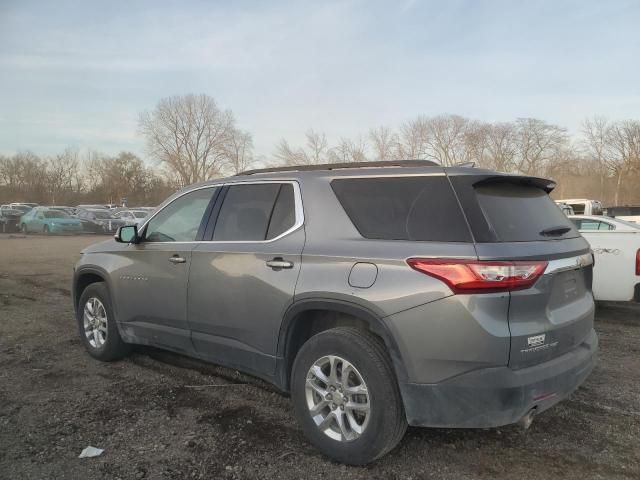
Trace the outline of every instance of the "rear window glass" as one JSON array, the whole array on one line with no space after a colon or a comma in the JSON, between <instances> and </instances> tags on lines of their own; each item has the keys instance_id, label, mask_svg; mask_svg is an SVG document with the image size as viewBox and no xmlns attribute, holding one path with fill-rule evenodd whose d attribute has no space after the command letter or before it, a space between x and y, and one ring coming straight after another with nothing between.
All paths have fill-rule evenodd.
<instances>
[{"instance_id":1,"label":"rear window glass","mask_svg":"<svg viewBox=\"0 0 640 480\"><path fill-rule=\"evenodd\" d=\"M404 177L341 179L332 181L331 185L337 197L354 225L363 237L373 239L456 242L470 242L471 238L468 228L452 189L446 177L442 176Z\"/></svg>"},{"instance_id":2,"label":"rear window glass","mask_svg":"<svg viewBox=\"0 0 640 480\"><path fill-rule=\"evenodd\" d=\"M476 197L490 227L499 241L510 242L544 240L553 240L576 237L580 235L571 222L554 203L545 191L535 187L505 183L497 183L475 187Z\"/></svg>"},{"instance_id":3,"label":"rear window glass","mask_svg":"<svg viewBox=\"0 0 640 480\"><path fill-rule=\"evenodd\" d=\"M217 220L213 237L213 241L262 241L266 238L269 221L280 186L275 183L237 185L229 187Z\"/></svg>"}]
</instances>

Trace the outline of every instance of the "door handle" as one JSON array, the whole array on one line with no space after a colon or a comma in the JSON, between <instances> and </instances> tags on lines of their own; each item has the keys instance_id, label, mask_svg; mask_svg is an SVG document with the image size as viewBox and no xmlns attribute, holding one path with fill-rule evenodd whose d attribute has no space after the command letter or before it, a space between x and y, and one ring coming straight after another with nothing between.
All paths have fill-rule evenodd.
<instances>
[{"instance_id":1,"label":"door handle","mask_svg":"<svg viewBox=\"0 0 640 480\"><path fill-rule=\"evenodd\" d=\"M293 262L287 261L285 260L281 257L277 257L271 260L267 261L266 260L266 265L271 268L274 269L288 269L293 268Z\"/></svg>"},{"instance_id":2,"label":"door handle","mask_svg":"<svg viewBox=\"0 0 640 480\"><path fill-rule=\"evenodd\" d=\"M186 263L186 259L178 255L174 255L168 259L169 261L170 262L174 264L179 264Z\"/></svg>"}]
</instances>

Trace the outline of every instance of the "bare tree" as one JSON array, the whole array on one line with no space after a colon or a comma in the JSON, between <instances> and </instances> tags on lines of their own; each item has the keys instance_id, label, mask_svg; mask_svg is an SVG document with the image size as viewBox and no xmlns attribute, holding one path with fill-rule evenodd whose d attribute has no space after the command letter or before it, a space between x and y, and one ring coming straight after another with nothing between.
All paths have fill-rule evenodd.
<instances>
[{"instance_id":1,"label":"bare tree","mask_svg":"<svg viewBox=\"0 0 640 480\"><path fill-rule=\"evenodd\" d=\"M427 158L428 143L430 135L430 131L428 125L429 120L425 116L420 116L401 125L399 139L397 156L399 158L413 160L423 160Z\"/></svg>"},{"instance_id":2,"label":"bare tree","mask_svg":"<svg viewBox=\"0 0 640 480\"><path fill-rule=\"evenodd\" d=\"M629 120L613 123L608 130L607 139L613 154L609 164L617 178L616 183L614 200L616 205L619 205L621 201L621 193L625 177L633 172L640 172L640 121Z\"/></svg>"},{"instance_id":3,"label":"bare tree","mask_svg":"<svg viewBox=\"0 0 640 480\"><path fill-rule=\"evenodd\" d=\"M369 138L371 141L374 153L373 155L375 160L381 161L388 160L394 160L398 153L398 146L399 140L397 134L393 132L390 128L384 126L380 126L369 131Z\"/></svg>"},{"instance_id":4,"label":"bare tree","mask_svg":"<svg viewBox=\"0 0 640 480\"><path fill-rule=\"evenodd\" d=\"M144 112L140 115L139 124L140 130L146 139L149 154L164 165L169 170L175 172L182 186L219 176L226 160L228 143L234 131L234 118L230 111L223 111L218 108L214 99L204 94L177 96L162 99L152 112Z\"/></svg>"},{"instance_id":5,"label":"bare tree","mask_svg":"<svg viewBox=\"0 0 640 480\"><path fill-rule=\"evenodd\" d=\"M488 124L485 129L485 144L486 148L484 160L484 166L500 171L510 171L515 167L514 163L516 155L515 134L515 129L513 124L509 123Z\"/></svg>"},{"instance_id":6,"label":"bare tree","mask_svg":"<svg viewBox=\"0 0 640 480\"><path fill-rule=\"evenodd\" d=\"M444 166L450 166L459 163L469 161L468 151L466 141L466 137L469 125L469 120L463 117L456 115L443 115L436 117L430 118L426 123L428 134L426 138L426 156Z\"/></svg>"},{"instance_id":7,"label":"bare tree","mask_svg":"<svg viewBox=\"0 0 640 480\"><path fill-rule=\"evenodd\" d=\"M64 194L72 193L77 185L76 181L79 168L79 151L75 148L67 147L62 154L58 154L48 160L47 184L51 197L51 201L54 205Z\"/></svg>"},{"instance_id":8,"label":"bare tree","mask_svg":"<svg viewBox=\"0 0 640 480\"><path fill-rule=\"evenodd\" d=\"M581 143L584 149L587 153L596 163L598 171L597 172L600 177L600 198L604 197L605 191L605 178L607 174L607 165L611 160L610 141L609 143L610 131L610 125L608 121L605 117L596 116L592 118L587 118L583 123L581 131L583 138Z\"/></svg>"},{"instance_id":9,"label":"bare tree","mask_svg":"<svg viewBox=\"0 0 640 480\"><path fill-rule=\"evenodd\" d=\"M330 162L332 158L325 133L320 134L310 129L305 135L306 141L305 148L301 147L295 148L291 147L287 141L283 139L278 144L274 155L278 162L285 165L309 165L326 163Z\"/></svg>"},{"instance_id":10,"label":"bare tree","mask_svg":"<svg viewBox=\"0 0 640 480\"><path fill-rule=\"evenodd\" d=\"M227 143L226 163L228 167L233 174L238 174L249 169L254 162L253 151L253 143L251 135L247 132L239 130L234 130Z\"/></svg>"},{"instance_id":11,"label":"bare tree","mask_svg":"<svg viewBox=\"0 0 640 480\"><path fill-rule=\"evenodd\" d=\"M548 123L544 121L532 118L519 118L515 124L515 130L516 150L517 154L515 168L518 171L530 175L539 175L544 174L548 165L558 153L559 149L566 147L568 140L566 129Z\"/></svg>"},{"instance_id":12,"label":"bare tree","mask_svg":"<svg viewBox=\"0 0 640 480\"><path fill-rule=\"evenodd\" d=\"M354 140L342 137L337 146L331 149L330 156L332 162L336 163L359 162L363 162L367 161L367 145L366 140L362 137L358 137Z\"/></svg>"}]
</instances>

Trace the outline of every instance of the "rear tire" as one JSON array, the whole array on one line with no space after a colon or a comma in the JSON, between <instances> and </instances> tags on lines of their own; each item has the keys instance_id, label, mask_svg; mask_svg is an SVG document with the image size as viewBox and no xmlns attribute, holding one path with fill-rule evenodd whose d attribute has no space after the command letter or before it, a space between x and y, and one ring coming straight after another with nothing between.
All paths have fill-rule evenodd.
<instances>
[{"instance_id":1,"label":"rear tire","mask_svg":"<svg viewBox=\"0 0 640 480\"><path fill-rule=\"evenodd\" d=\"M80 337L88 353L93 357L102 361L112 361L122 359L130 353L132 347L123 341L119 333L108 290L104 282L91 283L82 293L76 313Z\"/></svg>"},{"instance_id":2,"label":"rear tire","mask_svg":"<svg viewBox=\"0 0 640 480\"><path fill-rule=\"evenodd\" d=\"M43 228L43 234L45 235L49 235L50 233L50 231L48 225L44 225Z\"/></svg>"},{"instance_id":3,"label":"rear tire","mask_svg":"<svg viewBox=\"0 0 640 480\"><path fill-rule=\"evenodd\" d=\"M376 460L392 450L402 438L407 428L407 423L397 382L390 359L382 342L369 332L349 327L340 327L324 331L314 336L303 345L294 361L291 384L291 396L296 416L306 436L313 445L330 458L346 464L363 465ZM329 375L333 368L333 361L338 365L336 372L339 382L335 383ZM348 371L346 380L342 375L344 367ZM322 403L322 410L311 412L311 408L320 408ZM352 394L356 389L367 394ZM343 417L339 423L336 419L337 415ZM368 405L368 409L362 409L362 405ZM327 428L327 417L331 417ZM323 361L325 366L318 370Z\"/></svg>"}]
</instances>

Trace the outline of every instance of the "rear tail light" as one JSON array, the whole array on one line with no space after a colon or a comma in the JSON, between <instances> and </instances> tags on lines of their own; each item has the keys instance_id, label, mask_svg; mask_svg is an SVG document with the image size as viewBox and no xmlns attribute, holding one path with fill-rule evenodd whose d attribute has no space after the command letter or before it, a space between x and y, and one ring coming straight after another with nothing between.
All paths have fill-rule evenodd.
<instances>
[{"instance_id":1,"label":"rear tail light","mask_svg":"<svg viewBox=\"0 0 640 480\"><path fill-rule=\"evenodd\" d=\"M445 282L454 293L487 293L519 290L528 288L533 285L546 269L548 262L542 261L481 261L457 259L433 259L411 258L406 261L413 269Z\"/></svg>"},{"instance_id":2,"label":"rear tail light","mask_svg":"<svg viewBox=\"0 0 640 480\"><path fill-rule=\"evenodd\" d=\"M636 253L635 272L637 276L640 276L640 249L638 249Z\"/></svg>"}]
</instances>

